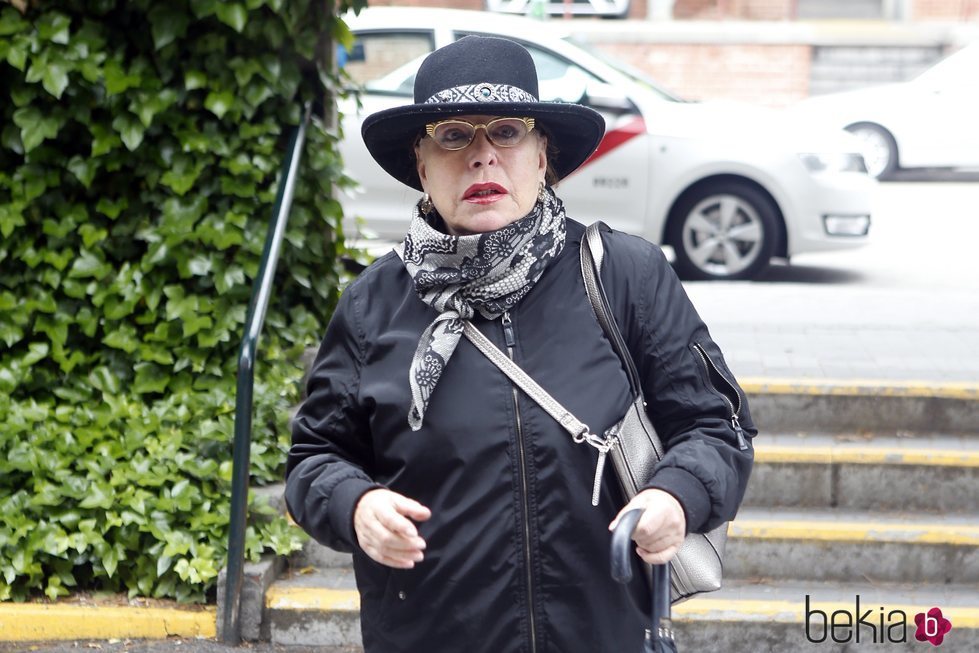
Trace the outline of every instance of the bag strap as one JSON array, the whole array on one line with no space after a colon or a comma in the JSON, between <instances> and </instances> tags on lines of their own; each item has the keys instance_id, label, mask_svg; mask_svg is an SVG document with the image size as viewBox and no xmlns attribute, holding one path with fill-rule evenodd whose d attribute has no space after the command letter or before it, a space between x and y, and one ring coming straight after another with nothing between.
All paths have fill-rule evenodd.
<instances>
[{"instance_id":1,"label":"bag strap","mask_svg":"<svg viewBox=\"0 0 979 653\"><path fill-rule=\"evenodd\" d=\"M593 486L592 505L598 506L601 480L606 458L609 452L617 442L615 434L602 437L592 433L588 426L579 420L545 390L518 365L497 347L468 320L463 320L463 334L493 363L522 390L537 403L569 433L576 444L586 443L598 451L598 458Z\"/></svg>"},{"instance_id":2,"label":"bag strap","mask_svg":"<svg viewBox=\"0 0 979 653\"><path fill-rule=\"evenodd\" d=\"M575 441L579 442L591 435L589 427L576 418L571 412L566 409L509 357L505 354L469 321L465 319L463 333L477 348L522 390L535 401L569 433Z\"/></svg>"},{"instance_id":3,"label":"bag strap","mask_svg":"<svg viewBox=\"0 0 979 653\"><path fill-rule=\"evenodd\" d=\"M580 264L585 287L592 307L597 319L624 366L634 397L641 397L643 393L637 369L612 313L600 275L605 254L600 229L608 227L602 222L595 222L588 226L581 242L580 253Z\"/></svg>"}]
</instances>

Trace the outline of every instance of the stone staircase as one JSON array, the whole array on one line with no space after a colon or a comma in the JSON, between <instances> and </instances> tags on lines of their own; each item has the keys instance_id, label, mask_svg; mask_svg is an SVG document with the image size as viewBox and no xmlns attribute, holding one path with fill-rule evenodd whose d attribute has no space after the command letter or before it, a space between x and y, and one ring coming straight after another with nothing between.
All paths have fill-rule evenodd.
<instances>
[{"instance_id":1,"label":"stone staircase","mask_svg":"<svg viewBox=\"0 0 979 653\"><path fill-rule=\"evenodd\" d=\"M893 651L932 646L915 640L915 615L937 607L953 625L940 651L979 651L979 438L977 401L968 392L936 397L935 389L894 392L884 388L849 391L803 388L795 392L745 384L757 422L779 428L756 439L756 464L743 509L730 528L725 565L725 585L720 591L673 606L679 651ZM276 646L317 646L336 653L360 651L358 599L348 557L310 543L266 593L263 630ZM817 433L793 427L806 424L831 424L835 432ZM874 426L874 433L855 428L861 424ZM898 415L899 428L885 417Z\"/></svg>"}]
</instances>

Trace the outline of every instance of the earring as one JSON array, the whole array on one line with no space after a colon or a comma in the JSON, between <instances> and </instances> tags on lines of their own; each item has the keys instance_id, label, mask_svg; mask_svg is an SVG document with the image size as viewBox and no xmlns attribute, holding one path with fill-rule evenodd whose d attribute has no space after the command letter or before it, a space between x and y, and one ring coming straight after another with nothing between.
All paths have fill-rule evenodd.
<instances>
[{"instance_id":1,"label":"earring","mask_svg":"<svg viewBox=\"0 0 979 653\"><path fill-rule=\"evenodd\" d=\"M427 214L431 212L434 207L432 202L428 193L424 193L419 203L419 209L422 214Z\"/></svg>"},{"instance_id":2,"label":"earring","mask_svg":"<svg viewBox=\"0 0 979 653\"><path fill-rule=\"evenodd\" d=\"M538 195L538 201L545 202L547 198L547 191L546 186L544 181L539 182Z\"/></svg>"}]
</instances>

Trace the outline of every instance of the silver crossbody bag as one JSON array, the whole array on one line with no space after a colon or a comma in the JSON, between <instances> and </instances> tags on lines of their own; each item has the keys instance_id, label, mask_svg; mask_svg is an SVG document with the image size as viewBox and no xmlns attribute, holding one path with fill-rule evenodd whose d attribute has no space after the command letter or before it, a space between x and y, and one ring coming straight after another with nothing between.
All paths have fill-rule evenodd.
<instances>
[{"instance_id":1,"label":"silver crossbody bag","mask_svg":"<svg viewBox=\"0 0 979 653\"><path fill-rule=\"evenodd\" d=\"M626 502L647 485L664 453L663 445L647 415L638 372L611 313L599 275L604 254L599 228L602 223L595 223L588 227L581 244L581 268L587 293L597 318L620 358L629 378L634 400L624 417L601 436L591 433L588 428L554 399L505 354L468 321L464 322L464 335L520 388L568 431L575 443L591 445L599 452L594 483L593 504L597 505L601 479L606 459L610 457ZM727 522L709 532L688 534L671 564L671 597L674 604L698 594L717 590L721 587L723 553L727 535Z\"/></svg>"}]
</instances>

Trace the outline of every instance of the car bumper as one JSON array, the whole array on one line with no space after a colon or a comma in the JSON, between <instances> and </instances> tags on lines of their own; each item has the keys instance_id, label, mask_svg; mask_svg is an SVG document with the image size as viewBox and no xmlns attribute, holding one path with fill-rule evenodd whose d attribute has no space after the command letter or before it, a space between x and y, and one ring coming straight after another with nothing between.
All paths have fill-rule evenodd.
<instances>
[{"instance_id":1,"label":"car bumper","mask_svg":"<svg viewBox=\"0 0 979 653\"><path fill-rule=\"evenodd\" d=\"M869 239L869 231L872 226L873 202L878 182L862 173L806 173L809 177L809 183L799 186L783 206L783 212L795 214L786 216L788 242L787 253L789 257L801 253L850 249L865 245Z\"/></svg>"}]
</instances>

